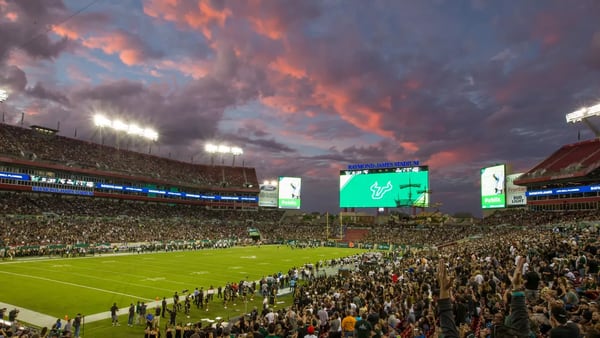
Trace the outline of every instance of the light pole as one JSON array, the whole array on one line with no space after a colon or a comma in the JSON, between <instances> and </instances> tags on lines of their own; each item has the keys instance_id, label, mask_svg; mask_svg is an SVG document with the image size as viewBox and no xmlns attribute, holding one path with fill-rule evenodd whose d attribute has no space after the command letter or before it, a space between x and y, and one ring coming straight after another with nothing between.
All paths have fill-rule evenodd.
<instances>
[{"instance_id":1,"label":"light pole","mask_svg":"<svg viewBox=\"0 0 600 338\"><path fill-rule=\"evenodd\" d=\"M232 147L231 149L231 153L233 156L232 163L232 167L236 166L235 165L235 160L236 156L242 155L244 150L239 147Z\"/></svg>"},{"instance_id":2,"label":"light pole","mask_svg":"<svg viewBox=\"0 0 600 338\"><path fill-rule=\"evenodd\" d=\"M206 144L205 147L205 151L210 154L211 158L211 165L214 165L214 160L215 154L218 150L218 146L211 144Z\"/></svg>"},{"instance_id":3,"label":"light pole","mask_svg":"<svg viewBox=\"0 0 600 338\"><path fill-rule=\"evenodd\" d=\"M0 104L3 108L3 101L4 103L8 98L8 93L6 90L2 89L0 89ZM6 122L5 121L5 114L4 109L2 109L2 123Z\"/></svg>"}]
</instances>

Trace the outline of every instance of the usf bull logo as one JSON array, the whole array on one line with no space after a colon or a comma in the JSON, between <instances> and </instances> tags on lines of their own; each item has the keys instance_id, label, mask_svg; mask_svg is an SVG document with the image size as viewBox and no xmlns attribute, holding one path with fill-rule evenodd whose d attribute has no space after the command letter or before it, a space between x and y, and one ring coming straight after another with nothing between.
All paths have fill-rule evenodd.
<instances>
[{"instance_id":1,"label":"usf bull logo","mask_svg":"<svg viewBox=\"0 0 600 338\"><path fill-rule=\"evenodd\" d=\"M393 187L390 180L389 180L385 186L379 186L379 185L377 181L376 181L371 185L370 189L372 193L371 198L374 200L378 200L382 199L387 192L391 191Z\"/></svg>"}]
</instances>

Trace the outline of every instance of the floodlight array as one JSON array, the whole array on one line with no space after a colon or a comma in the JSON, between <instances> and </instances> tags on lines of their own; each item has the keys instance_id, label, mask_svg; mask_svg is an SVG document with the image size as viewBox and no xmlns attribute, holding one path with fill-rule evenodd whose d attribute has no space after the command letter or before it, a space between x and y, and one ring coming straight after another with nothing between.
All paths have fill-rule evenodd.
<instances>
[{"instance_id":1,"label":"floodlight array","mask_svg":"<svg viewBox=\"0 0 600 338\"><path fill-rule=\"evenodd\" d=\"M8 92L6 90L2 89L0 89L0 103L6 101L8 98Z\"/></svg>"},{"instance_id":2,"label":"floodlight array","mask_svg":"<svg viewBox=\"0 0 600 338\"><path fill-rule=\"evenodd\" d=\"M96 127L103 128L109 128L120 132L124 132L128 134L145 138L152 141L157 141L159 135L154 129L146 127L141 127L137 124L133 123L128 124L123 121L118 119L112 120L103 115L98 114L94 116L94 123Z\"/></svg>"},{"instance_id":3,"label":"floodlight array","mask_svg":"<svg viewBox=\"0 0 600 338\"><path fill-rule=\"evenodd\" d=\"M268 181L270 180L264 180L263 183L265 185L269 185L276 186L278 185L278 181L276 180Z\"/></svg>"},{"instance_id":4,"label":"floodlight array","mask_svg":"<svg viewBox=\"0 0 600 338\"><path fill-rule=\"evenodd\" d=\"M582 108L571 113L566 115L566 119L567 123L573 123L582 121L583 119L595 116L600 116L600 104L596 105Z\"/></svg>"},{"instance_id":5,"label":"floodlight array","mask_svg":"<svg viewBox=\"0 0 600 338\"><path fill-rule=\"evenodd\" d=\"M243 150L242 148L233 146L233 147L222 144L221 145L217 145L209 143L208 142L205 146L205 150L208 154L209 153L231 154L235 156L241 155L243 154Z\"/></svg>"}]
</instances>

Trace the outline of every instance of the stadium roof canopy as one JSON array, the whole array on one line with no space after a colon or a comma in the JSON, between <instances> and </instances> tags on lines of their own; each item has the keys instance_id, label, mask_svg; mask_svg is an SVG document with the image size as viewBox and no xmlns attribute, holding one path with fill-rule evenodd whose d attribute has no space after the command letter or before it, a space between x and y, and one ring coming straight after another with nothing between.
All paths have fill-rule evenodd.
<instances>
[{"instance_id":1,"label":"stadium roof canopy","mask_svg":"<svg viewBox=\"0 0 600 338\"><path fill-rule=\"evenodd\" d=\"M519 177L514 183L518 185L527 185L555 181L564 181L584 178L589 174L600 167L600 139L596 139L580 142L563 146L533 168Z\"/></svg>"},{"instance_id":2,"label":"stadium roof canopy","mask_svg":"<svg viewBox=\"0 0 600 338\"><path fill-rule=\"evenodd\" d=\"M35 131L45 134L48 134L53 135L59 132L59 131L60 130L47 127L36 125L31 125L30 128Z\"/></svg>"}]
</instances>

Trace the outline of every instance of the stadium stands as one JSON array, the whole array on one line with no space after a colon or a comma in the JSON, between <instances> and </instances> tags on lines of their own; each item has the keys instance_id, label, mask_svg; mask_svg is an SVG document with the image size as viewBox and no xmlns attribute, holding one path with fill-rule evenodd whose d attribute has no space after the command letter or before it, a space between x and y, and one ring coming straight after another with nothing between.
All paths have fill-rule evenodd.
<instances>
[{"instance_id":1,"label":"stadium stands","mask_svg":"<svg viewBox=\"0 0 600 338\"><path fill-rule=\"evenodd\" d=\"M515 184L523 185L538 182L549 181L558 178L574 178L584 176L600 167L600 139L594 139L563 146L547 158L516 180Z\"/></svg>"},{"instance_id":2,"label":"stadium stands","mask_svg":"<svg viewBox=\"0 0 600 338\"><path fill-rule=\"evenodd\" d=\"M224 183L227 187L245 188L248 183L258 188L258 181L254 170L241 167L214 166L193 164L98 144L57 135L42 134L33 130L5 124L0 124L0 141L5 146L0 149L0 155L43 163L63 164L74 169L78 168L91 169L107 172L154 178L191 186L216 187L222 187Z\"/></svg>"}]
</instances>

